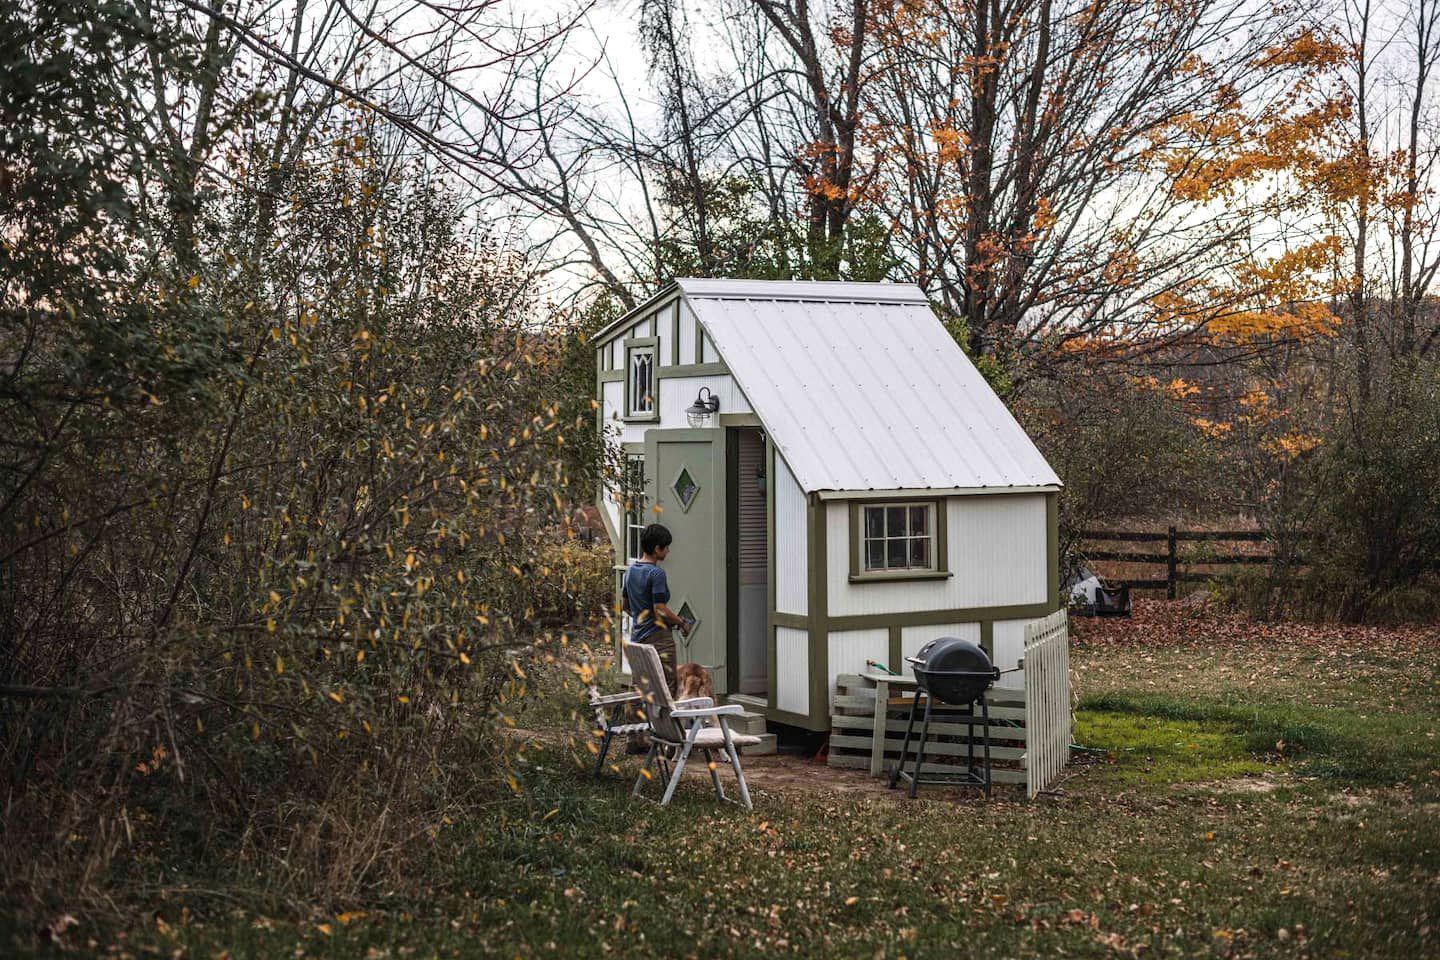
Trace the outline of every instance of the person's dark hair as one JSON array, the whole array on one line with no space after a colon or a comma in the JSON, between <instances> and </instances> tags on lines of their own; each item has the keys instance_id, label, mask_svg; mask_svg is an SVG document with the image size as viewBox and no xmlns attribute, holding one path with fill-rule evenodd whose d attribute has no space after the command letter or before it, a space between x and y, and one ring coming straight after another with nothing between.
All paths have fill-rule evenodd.
<instances>
[{"instance_id":1,"label":"person's dark hair","mask_svg":"<svg viewBox=\"0 0 1440 960\"><path fill-rule=\"evenodd\" d=\"M654 523L646 526L642 531L640 538L640 545L643 554L653 554L657 548L670 546L673 538L671 532L663 524Z\"/></svg>"}]
</instances>

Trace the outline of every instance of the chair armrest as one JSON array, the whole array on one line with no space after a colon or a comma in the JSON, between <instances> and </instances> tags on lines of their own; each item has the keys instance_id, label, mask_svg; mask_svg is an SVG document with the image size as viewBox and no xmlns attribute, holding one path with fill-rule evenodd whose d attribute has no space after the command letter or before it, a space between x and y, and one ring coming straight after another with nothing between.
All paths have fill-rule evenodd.
<instances>
[{"instance_id":1,"label":"chair armrest","mask_svg":"<svg viewBox=\"0 0 1440 960\"><path fill-rule=\"evenodd\" d=\"M675 701L673 705L675 708L690 709L695 709L706 708L714 706L713 699L706 697L695 697Z\"/></svg>"},{"instance_id":2,"label":"chair armrest","mask_svg":"<svg viewBox=\"0 0 1440 960\"><path fill-rule=\"evenodd\" d=\"M591 706L604 706L619 703L623 703L642 699L642 695L637 692L632 692L593 697L589 702Z\"/></svg>"},{"instance_id":3,"label":"chair armrest","mask_svg":"<svg viewBox=\"0 0 1440 960\"><path fill-rule=\"evenodd\" d=\"M741 715L745 712L743 706L736 704L725 705L698 709L676 709L671 711L671 716L677 719Z\"/></svg>"}]
</instances>

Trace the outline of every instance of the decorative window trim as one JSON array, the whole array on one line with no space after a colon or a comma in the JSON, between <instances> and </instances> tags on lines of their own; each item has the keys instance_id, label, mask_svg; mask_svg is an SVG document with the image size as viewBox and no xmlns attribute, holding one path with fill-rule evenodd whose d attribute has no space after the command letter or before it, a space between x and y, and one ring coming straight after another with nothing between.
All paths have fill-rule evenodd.
<instances>
[{"instance_id":1,"label":"decorative window trim","mask_svg":"<svg viewBox=\"0 0 1440 960\"><path fill-rule=\"evenodd\" d=\"M660 420L660 376L659 337L638 337L624 340L622 375L624 379L624 389L622 419L626 422L652 422ZM651 359L651 410L641 412L633 412L634 404L632 394L632 385L631 366L633 354L642 351L649 352Z\"/></svg>"},{"instance_id":2,"label":"decorative window trim","mask_svg":"<svg viewBox=\"0 0 1440 960\"><path fill-rule=\"evenodd\" d=\"M949 568L946 505L945 498L912 497L888 499L880 502L866 501L849 501L850 561L849 581L853 583L937 580L947 579L953 575ZM930 507L934 525L931 537L933 550L933 567L928 569L911 568L907 569L875 571L866 570L863 563L864 519L864 508L906 507L921 506Z\"/></svg>"},{"instance_id":3,"label":"decorative window trim","mask_svg":"<svg viewBox=\"0 0 1440 960\"><path fill-rule=\"evenodd\" d=\"M688 469L686 465L682 463L672 479L667 492L673 495L680 506L682 512L687 513L698 498L703 488ZM692 486L692 492L688 501L683 498L679 486L681 476L689 476Z\"/></svg>"}]
</instances>

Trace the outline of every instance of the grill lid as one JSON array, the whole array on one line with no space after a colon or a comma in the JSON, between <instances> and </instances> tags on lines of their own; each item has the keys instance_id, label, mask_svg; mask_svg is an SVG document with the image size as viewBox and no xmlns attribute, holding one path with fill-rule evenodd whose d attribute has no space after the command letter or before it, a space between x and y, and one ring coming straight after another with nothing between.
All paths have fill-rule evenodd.
<instances>
[{"instance_id":1,"label":"grill lid","mask_svg":"<svg viewBox=\"0 0 1440 960\"><path fill-rule=\"evenodd\" d=\"M913 657L905 658L913 665L918 685L939 701L952 704L966 704L972 702L984 693L999 675L983 648L970 641L954 637L941 637L926 643Z\"/></svg>"}]
</instances>

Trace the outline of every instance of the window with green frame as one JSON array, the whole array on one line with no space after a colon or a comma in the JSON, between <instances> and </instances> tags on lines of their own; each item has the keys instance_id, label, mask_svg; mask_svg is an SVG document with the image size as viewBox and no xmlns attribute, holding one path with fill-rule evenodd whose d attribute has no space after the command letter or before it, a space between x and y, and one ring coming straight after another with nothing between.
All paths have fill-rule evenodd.
<instances>
[{"instance_id":1,"label":"window with green frame","mask_svg":"<svg viewBox=\"0 0 1440 960\"><path fill-rule=\"evenodd\" d=\"M649 420L658 419L658 407L657 356L658 340L652 337L629 340L625 342L626 375L625 394L625 418L633 420Z\"/></svg>"},{"instance_id":2,"label":"window with green frame","mask_svg":"<svg viewBox=\"0 0 1440 960\"><path fill-rule=\"evenodd\" d=\"M936 571L938 554L935 532L935 503L883 503L863 506L861 555L864 573L899 571Z\"/></svg>"}]
</instances>

